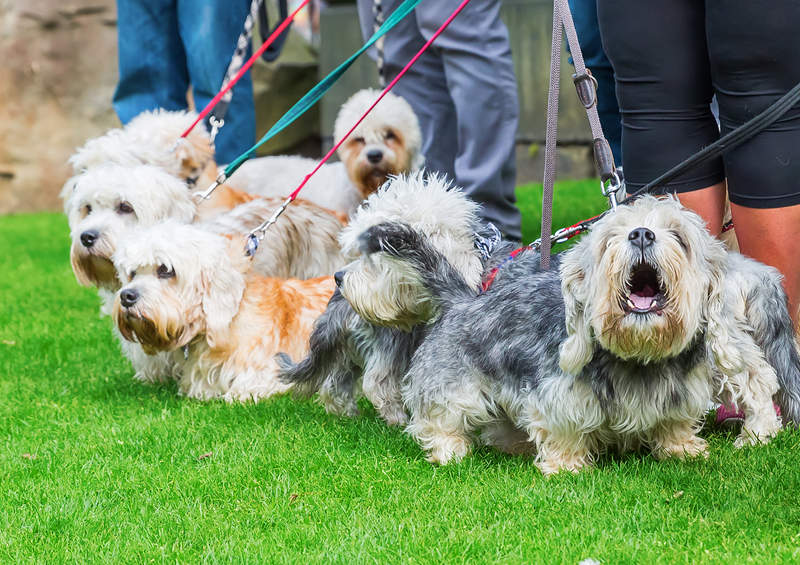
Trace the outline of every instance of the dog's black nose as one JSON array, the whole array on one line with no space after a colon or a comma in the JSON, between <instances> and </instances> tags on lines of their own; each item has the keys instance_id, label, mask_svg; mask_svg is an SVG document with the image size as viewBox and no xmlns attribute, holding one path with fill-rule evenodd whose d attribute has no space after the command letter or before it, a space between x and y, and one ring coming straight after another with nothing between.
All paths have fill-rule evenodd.
<instances>
[{"instance_id":1,"label":"dog's black nose","mask_svg":"<svg viewBox=\"0 0 800 565\"><path fill-rule=\"evenodd\" d=\"M95 230L88 230L83 232L80 236L81 243L87 248L91 248L99 237L99 233Z\"/></svg>"},{"instance_id":2,"label":"dog's black nose","mask_svg":"<svg viewBox=\"0 0 800 565\"><path fill-rule=\"evenodd\" d=\"M630 232L628 238L631 243L643 250L647 247L653 244L656 238L655 234L649 229L643 227L639 227Z\"/></svg>"},{"instance_id":3,"label":"dog's black nose","mask_svg":"<svg viewBox=\"0 0 800 565\"><path fill-rule=\"evenodd\" d=\"M134 289L125 289L120 292L120 301L123 307L129 308L133 306L137 301L139 297L139 293Z\"/></svg>"},{"instance_id":4,"label":"dog's black nose","mask_svg":"<svg viewBox=\"0 0 800 565\"><path fill-rule=\"evenodd\" d=\"M345 273L342 271L338 271L334 273L334 280L337 286L337 287L341 287Z\"/></svg>"},{"instance_id":5,"label":"dog's black nose","mask_svg":"<svg viewBox=\"0 0 800 565\"><path fill-rule=\"evenodd\" d=\"M366 156L369 162L375 164L379 163L383 157L383 152L378 149L373 149L368 151Z\"/></svg>"}]
</instances>

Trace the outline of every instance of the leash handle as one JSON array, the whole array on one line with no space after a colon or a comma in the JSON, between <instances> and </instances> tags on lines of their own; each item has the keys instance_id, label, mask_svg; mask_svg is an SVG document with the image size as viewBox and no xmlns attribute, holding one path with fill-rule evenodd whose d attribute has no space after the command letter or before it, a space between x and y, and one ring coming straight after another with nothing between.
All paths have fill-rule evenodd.
<instances>
[{"instance_id":1,"label":"leash handle","mask_svg":"<svg viewBox=\"0 0 800 565\"><path fill-rule=\"evenodd\" d=\"M560 86L560 64L563 35L565 33L576 71L572 76L578 98L586 111L593 138L593 151L595 166L601 180L601 193L608 198L610 209L617 210L617 194L622 187L622 183L617 173L612 152L604 135L597 110L597 81L585 65L569 5L567 0L553 0L553 32L551 44L551 65L548 98L543 187L541 236L539 240L541 255L540 260L542 269L548 269L550 264L551 242L560 242L564 236L555 237L558 233L551 235L552 225L552 211L556 170L558 101Z\"/></svg>"}]
</instances>

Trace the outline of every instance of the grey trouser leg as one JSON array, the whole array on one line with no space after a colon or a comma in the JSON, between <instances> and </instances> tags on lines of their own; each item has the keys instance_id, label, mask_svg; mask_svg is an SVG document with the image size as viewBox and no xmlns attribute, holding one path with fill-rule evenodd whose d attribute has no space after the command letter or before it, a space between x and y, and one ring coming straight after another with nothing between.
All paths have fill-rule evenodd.
<instances>
[{"instance_id":1,"label":"grey trouser leg","mask_svg":"<svg viewBox=\"0 0 800 565\"><path fill-rule=\"evenodd\" d=\"M482 205L484 218L494 223L507 236L517 239L521 237L520 214L515 205L515 138L518 120L518 100L507 30L499 17L500 0L472 0L394 88L394 92L406 99L418 115L423 135L423 149L427 170L447 173L474 200ZM384 50L386 79L391 81L458 5L457 0L436 0L420 3L416 10L386 35ZM368 38L373 32L372 0L357 0L363 35ZM390 14L399 4L399 0L382 0L384 15Z\"/></svg>"}]
</instances>

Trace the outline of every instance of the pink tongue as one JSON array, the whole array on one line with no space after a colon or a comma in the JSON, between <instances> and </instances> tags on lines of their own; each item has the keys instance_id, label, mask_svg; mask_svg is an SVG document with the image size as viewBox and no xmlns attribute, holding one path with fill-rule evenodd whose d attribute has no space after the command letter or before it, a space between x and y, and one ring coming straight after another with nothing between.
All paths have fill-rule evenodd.
<instances>
[{"instance_id":1,"label":"pink tongue","mask_svg":"<svg viewBox=\"0 0 800 565\"><path fill-rule=\"evenodd\" d=\"M638 309L649 309L653 298L656 294L654 289L647 284L645 287L636 293L631 294L630 298L634 305Z\"/></svg>"}]
</instances>

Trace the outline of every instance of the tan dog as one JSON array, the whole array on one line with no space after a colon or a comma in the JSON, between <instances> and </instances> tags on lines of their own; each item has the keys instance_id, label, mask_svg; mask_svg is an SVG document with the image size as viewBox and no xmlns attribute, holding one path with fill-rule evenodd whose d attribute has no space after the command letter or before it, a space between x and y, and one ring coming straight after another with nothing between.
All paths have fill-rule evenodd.
<instances>
[{"instance_id":1,"label":"tan dog","mask_svg":"<svg viewBox=\"0 0 800 565\"><path fill-rule=\"evenodd\" d=\"M119 275L125 282L114 303L114 320L124 338L139 343L147 354L169 351L178 368L180 391L189 397L201 399L219 398L242 401L263 399L286 391L289 387L277 379L278 366L273 357L280 351L301 359L308 351L308 341L314 321L325 309L335 287L332 276L306 280L268 278L249 272L249 264L242 256L240 242L175 222L167 222L139 232L123 243L113 258Z\"/></svg>"},{"instance_id":2,"label":"tan dog","mask_svg":"<svg viewBox=\"0 0 800 565\"><path fill-rule=\"evenodd\" d=\"M391 176L420 170L425 160L421 153L422 136L417 117L408 103L399 96L389 93L365 118L337 151L341 163L325 164L309 181L301 192L301 196L323 207L349 215L354 212L363 200L373 193ZM285 196L300 184L317 165L317 160L294 156L279 156L254 159L243 164L230 180L233 185L254 194ZM355 93L342 107L336 119L334 130L334 143L341 141L350 129L379 96L380 91L367 89Z\"/></svg>"}]
</instances>

